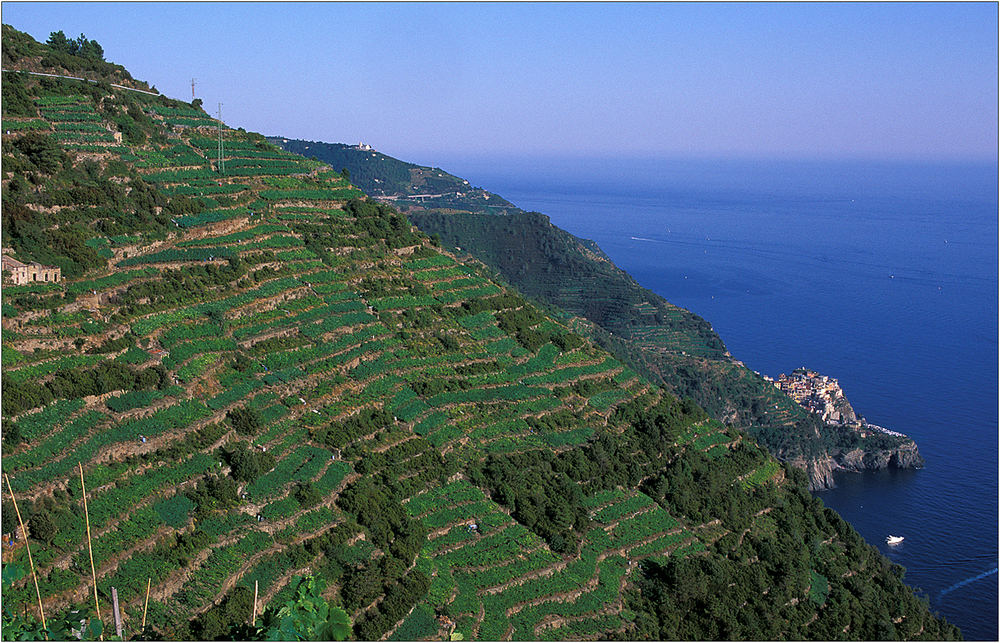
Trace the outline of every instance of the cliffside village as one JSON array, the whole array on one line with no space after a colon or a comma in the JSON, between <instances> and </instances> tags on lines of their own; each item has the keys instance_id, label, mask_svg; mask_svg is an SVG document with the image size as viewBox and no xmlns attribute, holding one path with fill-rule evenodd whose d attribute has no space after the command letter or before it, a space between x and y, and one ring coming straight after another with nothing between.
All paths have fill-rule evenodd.
<instances>
[{"instance_id":1,"label":"cliffside village","mask_svg":"<svg viewBox=\"0 0 1000 643\"><path fill-rule=\"evenodd\" d=\"M766 375L762 377L787 394L802 406L811 412L819 414L824 422L850 427L860 433L861 437L867 437L869 432L877 432L902 437L906 435L867 422L864 418L858 416L844 394L837 380L800 366L788 375L782 373L775 379Z\"/></svg>"}]
</instances>

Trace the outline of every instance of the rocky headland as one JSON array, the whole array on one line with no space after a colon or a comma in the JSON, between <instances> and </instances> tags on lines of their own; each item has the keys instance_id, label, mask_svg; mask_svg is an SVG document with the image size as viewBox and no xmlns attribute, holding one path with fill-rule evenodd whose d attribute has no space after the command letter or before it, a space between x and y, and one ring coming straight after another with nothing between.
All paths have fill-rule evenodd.
<instances>
[{"instance_id":1,"label":"rocky headland","mask_svg":"<svg viewBox=\"0 0 1000 643\"><path fill-rule=\"evenodd\" d=\"M904 434L868 422L856 413L836 379L818 373L805 368L797 368L789 375L781 374L777 379L765 378L791 397L804 408L817 416L826 424L853 431L857 436L857 447L831 449L822 456L811 459L795 458L790 461L808 472L811 490L835 488L834 471L860 472L893 468L923 468L924 461L915 442Z\"/></svg>"},{"instance_id":2,"label":"rocky headland","mask_svg":"<svg viewBox=\"0 0 1000 643\"><path fill-rule=\"evenodd\" d=\"M924 467L924 460L919 453L916 443L911 438L904 438L897 447L875 449L858 447L853 449L829 452L823 456L809 460L801 457L790 461L794 465L808 472L811 491L835 488L834 471L843 471L856 473L894 468L904 469L911 468L916 469Z\"/></svg>"}]
</instances>

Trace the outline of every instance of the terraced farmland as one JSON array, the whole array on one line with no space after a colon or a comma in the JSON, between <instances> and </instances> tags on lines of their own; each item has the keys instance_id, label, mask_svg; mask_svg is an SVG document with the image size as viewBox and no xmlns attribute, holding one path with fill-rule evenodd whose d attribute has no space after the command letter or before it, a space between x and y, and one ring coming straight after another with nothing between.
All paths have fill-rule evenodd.
<instances>
[{"instance_id":1,"label":"terraced farmland","mask_svg":"<svg viewBox=\"0 0 1000 643\"><path fill-rule=\"evenodd\" d=\"M418 562L433 577L427 602L418 604L409 619L400 624L401 630L419 638L458 633L464 638L530 640L568 637L573 638L621 629L622 586L638 568L629 550L648 540L643 557L671 548L659 534L644 534L631 526L632 517L595 527L587 536L578 556L561 556L550 551L543 541L520 525L477 488L463 481L458 481L411 499L406 508L432 530ZM646 523L675 537L675 545L692 537L650 499L640 495L647 511ZM620 492L610 492L587 501L607 512L627 496ZM444 612L449 616L441 622L427 623L421 615L430 611ZM621 530L617 538L608 538L608 530ZM422 629L416 629L415 621L423 624Z\"/></svg>"},{"instance_id":2,"label":"terraced farmland","mask_svg":"<svg viewBox=\"0 0 1000 643\"><path fill-rule=\"evenodd\" d=\"M528 640L583 637L623 629L621 590L630 575L638 571L637 560L656 554L664 555L684 543L699 542L647 496L611 491L587 499L596 526L587 534L579 554L565 557L553 553L542 540L520 525L476 487L459 480L411 499L406 508L432 531L418 561L433 579L426 603L420 603L399 629L419 639L445 633L460 633L464 638ZM446 612L446 620L429 623L421 616L430 611Z\"/></svg>"},{"instance_id":3,"label":"terraced farmland","mask_svg":"<svg viewBox=\"0 0 1000 643\"><path fill-rule=\"evenodd\" d=\"M69 398L17 414L2 468L24 499L51 498L40 511L60 525L59 533L37 554L43 599L53 610L86 599L86 566L75 548L85 525L69 518L79 500L78 461L87 481L99 589L107 598L113 585L124 595L126 610L137 610L142 580L150 578L152 610L160 626L184 613L198 613L245 578L265 579L265 596L281 590L281 553L344 519L335 501L345 481L358 474L399 478L407 498L450 490L435 486L442 457L453 467L486 454L580 445L607 424L607 412L649 388L635 377L621 390L613 380L624 372L618 362L583 342L563 351L550 341L531 351L498 327L497 314L531 305L434 248L381 206L343 205L357 193L330 170L228 128L223 131L224 163L218 163L218 141L201 133L217 123L186 108L152 104L146 115L166 130L167 143L127 147L118 157L164 195L196 199L202 210L178 217L163 238L123 234L120 243L98 235L93 246L109 249L106 271L61 283L29 305L54 311L43 317L5 301L5 349L19 358L4 370L5 386L58 380L114 365L145 377L92 397ZM524 544L535 548L529 564L496 572L494 586L561 559L543 547L540 539L465 484L488 507L478 539L494 520L497 563ZM38 98L38 118L57 130L67 122L113 134L90 97ZM382 410L385 423L367 434L340 428L358 409ZM452 548L438 563L460 569L463 561L487 564L477 550ZM236 497L206 505L199 489L222 485L234 479ZM203 276L216 279L195 295L175 288ZM568 331L547 322L540 327L553 338ZM183 560L170 553L177 537L185 540ZM22 583L9 599L28 600L30 588ZM389 253L397 239L411 243L404 254ZM62 292L77 293L77 301L61 305ZM430 549L458 536L427 541ZM594 381L607 390L592 394Z\"/></svg>"},{"instance_id":4,"label":"terraced farmland","mask_svg":"<svg viewBox=\"0 0 1000 643\"><path fill-rule=\"evenodd\" d=\"M15 257L60 263L61 281L3 288L3 470L27 524L27 541L4 495L4 562L27 568L29 544L39 590L27 575L4 587L3 600L25 616L39 601L50 615L79 610L88 618L96 595L106 624L113 588L122 604L127 638L208 639L265 635L229 606L252 601L268 618L295 595L298 575L318 577L328 583L324 598L347 610L355 639L581 639L633 634L642 587L661 567L708 559L718 565L757 543L767 569L752 588L786 600L811 598L808 617L820 624L842 604L841 567L877 573L849 532L812 506L810 530L779 529L776 515L809 502L801 483L749 439L656 387L477 267L443 251L392 208L369 201L338 171L271 146L262 136L225 127L192 105L78 81L17 79L18 115L4 115L4 166L4 235ZM801 566L773 563L770 554L791 546L757 541L800 537ZM823 546L807 547L805 533L822 536ZM778 634L800 634L795 623Z\"/></svg>"}]
</instances>

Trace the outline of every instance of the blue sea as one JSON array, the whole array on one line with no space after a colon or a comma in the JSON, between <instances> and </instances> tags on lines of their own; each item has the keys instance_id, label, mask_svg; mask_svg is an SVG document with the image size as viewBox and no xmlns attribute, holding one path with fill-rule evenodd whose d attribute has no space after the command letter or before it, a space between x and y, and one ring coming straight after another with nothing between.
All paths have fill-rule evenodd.
<instances>
[{"instance_id":1,"label":"blue sea","mask_svg":"<svg viewBox=\"0 0 1000 643\"><path fill-rule=\"evenodd\" d=\"M434 163L527 209L549 214L553 223L580 237L592 239L639 283L710 321L734 356L761 373L777 376L802 365L838 379L856 411L869 421L905 433L915 439L927 464L923 470L837 475L837 489L817 494L884 554L907 569L906 580L926 595L933 609L961 628L967 640L998 640L998 205L996 164L844 161L579 160L435 158ZM888 533L906 537L900 546L885 545Z\"/></svg>"}]
</instances>

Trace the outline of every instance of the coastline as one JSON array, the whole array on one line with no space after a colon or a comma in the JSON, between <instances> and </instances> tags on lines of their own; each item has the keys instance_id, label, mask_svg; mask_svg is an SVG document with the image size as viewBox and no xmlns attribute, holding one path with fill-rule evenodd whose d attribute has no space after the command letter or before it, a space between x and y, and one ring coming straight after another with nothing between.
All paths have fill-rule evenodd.
<instances>
[{"instance_id":1,"label":"coastline","mask_svg":"<svg viewBox=\"0 0 1000 643\"><path fill-rule=\"evenodd\" d=\"M808 462L803 459L797 462L793 460L792 464L806 470L810 480L810 491L822 491L837 488L835 473L860 473L890 469L910 469L917 470L925 468L925 460L920 454L916 444L912 439L908 439L895 449L866 450L860 448L834 452Z\"/></svg>"}]
</instances>

